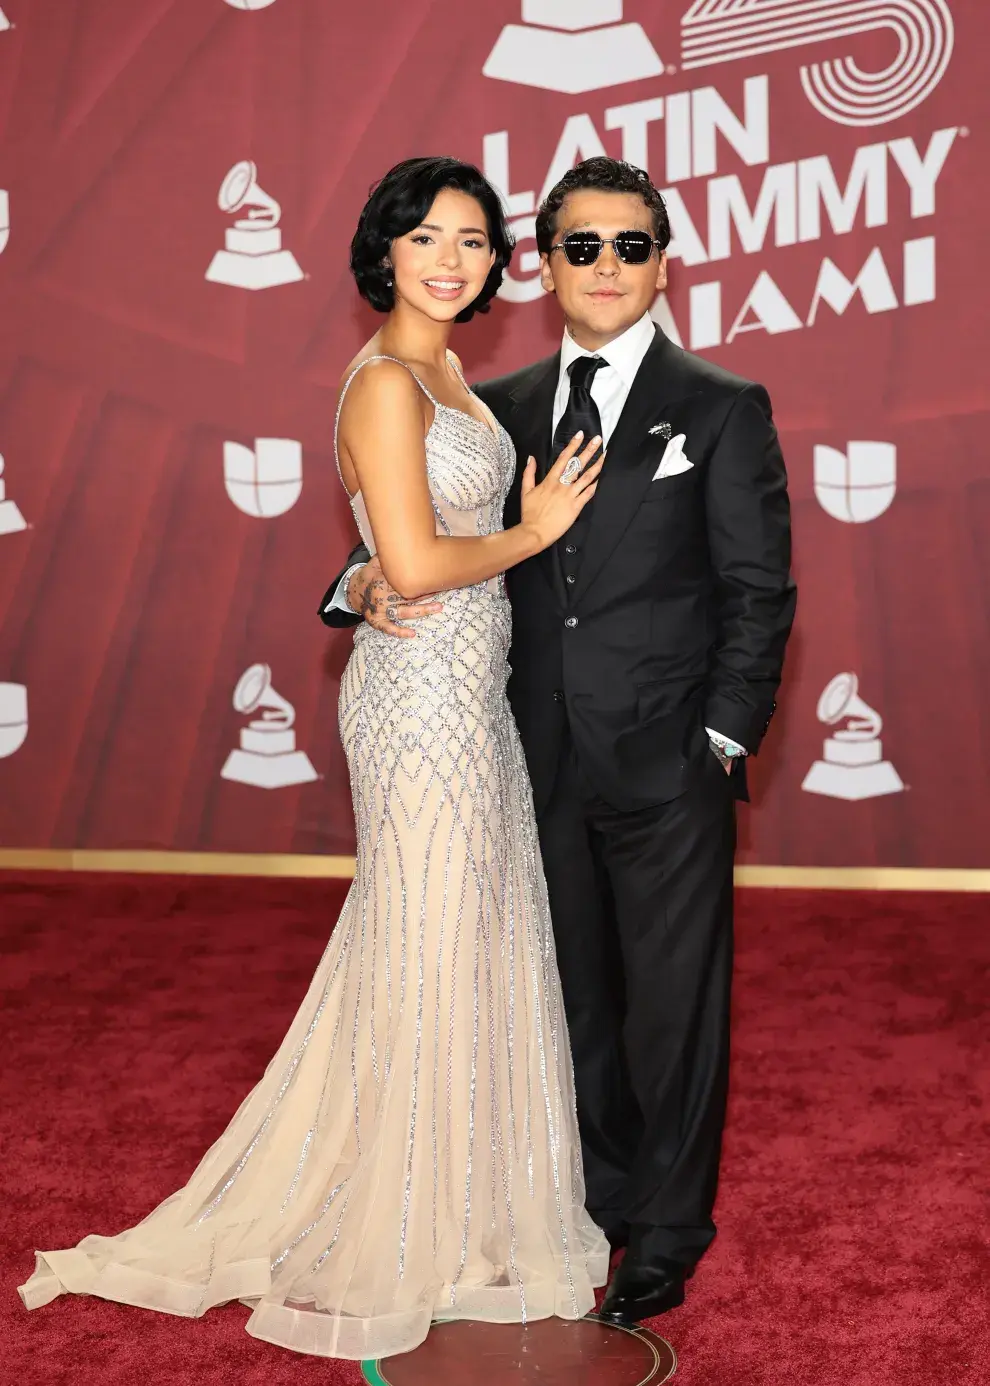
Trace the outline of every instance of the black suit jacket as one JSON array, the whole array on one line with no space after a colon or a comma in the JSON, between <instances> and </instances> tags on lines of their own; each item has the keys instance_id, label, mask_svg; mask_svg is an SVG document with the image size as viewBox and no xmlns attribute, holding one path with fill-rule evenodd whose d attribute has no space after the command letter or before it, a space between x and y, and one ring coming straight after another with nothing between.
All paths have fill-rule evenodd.
<instances>
[{"instance_id":1,"label":"black suit jacket","mask_svg":"<svg viewBox=\"0 0 990 1386\"><path fill-rule=\"evenodd\" d=\"M506 574L514 618L509 697L526 753L538 812L550 795L565 731L568 726L584 771L599 794L618 809L631 810L675 799L709 753L706 724L756 753L769 724L797 598L790 572L790 523L785 469L766 391L678 348L657 328L611 439L581 550L573 561L576 583L565 585L559 546L528 560ZM519 522L521 473L528 455L535 454L541 474L550 463L553 409L560 353L476 390L511 436L517 449L517 473L504 510L506 527ZM654 481L667 438L650 430L660 423L681 435L691 470ZM343 612L320 613L328 625L348 624ZM745 798L745 767L734 772L736 793Z\"/></svg>"}]
</instances>

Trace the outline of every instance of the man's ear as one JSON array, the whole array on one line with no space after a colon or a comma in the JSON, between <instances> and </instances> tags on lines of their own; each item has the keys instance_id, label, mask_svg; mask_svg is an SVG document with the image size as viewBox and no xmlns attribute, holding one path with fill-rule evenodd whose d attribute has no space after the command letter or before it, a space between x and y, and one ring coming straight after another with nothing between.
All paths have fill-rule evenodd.
<instances>
[{"instance_id":1,"label":"man's ear","mask_svg":"<svg viewBox=\"0 0 990 1386\"><path fill-rule=\"evenodd\" d=\"M555 288L549 256L545 254L541 254L540 259L540 280L544 291L551 293L555 292Z\"/></svg>"},{"instance_id":2,"label":"man's ear","mask_svg":"<svg viewBox=\"0 0 990 1386\"><path fill-rule=\"evenodd\" d=\"M666 289L667 285L667 258L666 251L662 251L659 257L659 261L656 284L656 289L658 292Z\"/></svg>"}]
</instances>

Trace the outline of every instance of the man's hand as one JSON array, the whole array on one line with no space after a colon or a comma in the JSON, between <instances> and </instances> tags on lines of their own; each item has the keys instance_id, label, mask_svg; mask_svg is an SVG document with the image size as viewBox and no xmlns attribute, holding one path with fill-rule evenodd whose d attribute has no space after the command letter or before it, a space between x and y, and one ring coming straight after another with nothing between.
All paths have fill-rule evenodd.
<instances>
[{"instance_id":1,"label":"man's hand","mask_svg":"<svg viewBox=\"0 0 990 1386\"><path fill-rule=\"evenodd\" d=\"M399 623L418 619L440 612L443 608L441 603L433 600L412 602L407 601L392 589L384 576L377 558L373 558L352 576L347 591L347 600L353 611L375 629L396 637L415 638L416 632Z\"/></svg>"}]
</instances>

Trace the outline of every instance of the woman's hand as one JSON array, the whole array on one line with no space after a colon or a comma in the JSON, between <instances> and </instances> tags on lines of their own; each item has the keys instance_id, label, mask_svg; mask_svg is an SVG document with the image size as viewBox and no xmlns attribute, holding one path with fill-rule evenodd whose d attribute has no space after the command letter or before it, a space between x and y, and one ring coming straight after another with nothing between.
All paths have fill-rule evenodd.
<instances>
[{"instance_id":1,"label":"woman's hand","mask_svg":"<svg viewBox=\"0 0 990 1386\"><path fill-rule=\"evenodd\" d=\"M584 507L594 496L605 453L593 465L588 464L601 446L602 439L596 436L589 441L582 451L583 433L579 432L563 450L540 484L535 482L536 458L529 457L523 474L521 493L521 522L535 537L539 551L545 550L569 530Z\"/></svg>"},{"instance_id":2,"label":"woman's hand","mask_svg":"<svg viewBox=\"0 0 990 1386\"><path fill-rule=\"evenodd\" d=\"M443 608L441 602L428 599L412 603L396 593L385 578L377 558L373 557L366 565L354 573L348 586L347 600L352 610L374 628L389 635L405 638L415 638L416 632L400 623L407 621L414 621L440 612Z\"/></svg>"}]
</instances>

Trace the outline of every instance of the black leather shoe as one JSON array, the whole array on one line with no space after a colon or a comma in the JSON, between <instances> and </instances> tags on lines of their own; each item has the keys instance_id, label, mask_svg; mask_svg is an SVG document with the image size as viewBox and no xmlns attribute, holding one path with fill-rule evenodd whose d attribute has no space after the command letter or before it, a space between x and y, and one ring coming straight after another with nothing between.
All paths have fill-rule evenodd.
<instances>
[{"instance_id":1,"label":"black leather shoe","mask_svg":"<svg viewBox=\"0 0 990 1386\"><path fill-rule=\"evenodd\" d=\"M690 1268L661 1258L655 1258L648 1262L640 1262L627 1253L608 1288L598 1316L605 1321L622 1325L632 1324L668 1311L683 1304L685 1280L692 1274Z\"/></svg>"}]
</instances>

